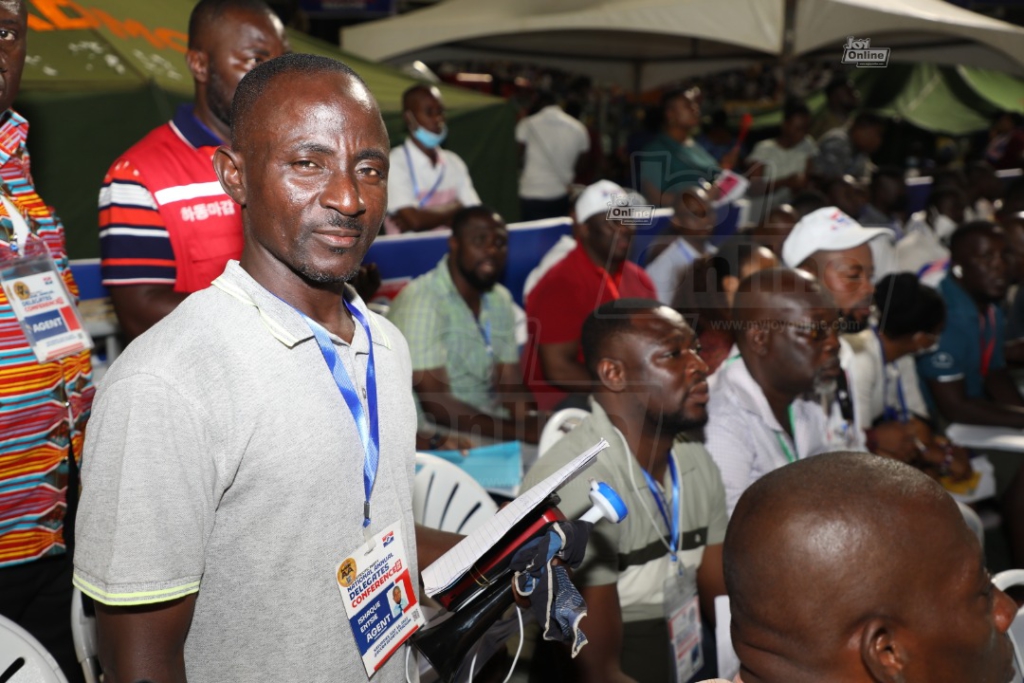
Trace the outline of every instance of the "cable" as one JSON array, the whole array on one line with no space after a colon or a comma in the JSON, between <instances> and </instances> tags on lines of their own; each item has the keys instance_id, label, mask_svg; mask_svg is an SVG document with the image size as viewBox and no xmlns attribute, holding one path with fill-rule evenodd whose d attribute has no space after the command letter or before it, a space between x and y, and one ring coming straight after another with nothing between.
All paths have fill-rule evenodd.
<instances>
[{"instance_id":1,"label":"cable","mask_svg":"<svg viewBox=\"0 0 1024 683\"><path fill-rule=\"evenodd\" d=\"M410 656L412 650L412 646L406 645L405 668L405 673L406 683L412 683L408 668Z\"/></svg>"},{"instance_id":2,"label":"cable","mask_svg":"<svg viewBox=\"0 0 1024 683\"><path fill-rule=\"evenodd\" d=\"M519 624L520 634L519 644L510 670L503 683L508 683L510 680L514 671L522 650L523 642L525 638L524 625L521 609L517 605L516 608Z\"/></svg>"}]
</instances>

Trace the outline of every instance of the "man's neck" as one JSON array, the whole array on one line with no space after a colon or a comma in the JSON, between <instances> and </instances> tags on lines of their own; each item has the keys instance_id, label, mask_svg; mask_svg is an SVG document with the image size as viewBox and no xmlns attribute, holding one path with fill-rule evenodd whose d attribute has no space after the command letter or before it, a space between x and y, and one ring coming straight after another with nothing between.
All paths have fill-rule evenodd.
<instances>
[{"instance_id":1,"label":"man's neck","mask_svg":"<svg viewBox=\"0 0 1024 683\"><path fill-rule=\"evenodd\" d=\"M207 103L205 93L197 92L195 101L194 114L198 120L218 138L222 144L226 144L230 141L231 131L229 125L213 114Z\"/></svg>"},{"instance_id":2,"label":"man's neck","mask_svg":"<svg viewBox=\"0 0 1024 683\"><path fill-rule=\"evenodd\" d=\"M580 243L588 259L596 266L600 269L604 270L610 274L614 274L621 270L622 263L608 262L602 260L601 256L594 252L586 242L581 241Z\"/></svg>"},{"instance_id":3,"label":"man's neck","mask_svg":"<svg viewBox=\"0 0 1024 683\"><path fill-rule=\"evenodd\" d=\"M353 318L344 301L345 284L318 285L307 281L282 263L262 251L258 252L247 243L240 260L241 267L260 285L276 296L348 343L352 342L355 330Z\"/></svg>"},{"instance_id":4,"label":"man's neck","mask_svg":"<svg viewBox=\"0 0 1024 683\"><path fill-rule=\"evenodd\" d=\"M880 341L884 359L886 363L891 363L906 355L913 352L913 348L898 341L890 338L881 332L877 335Z\"/></svg>"},{"instance_id":5,"label":"man's neck","mask_svg":"<svg viewBox=\"0 0 1024 683\"><path fill-rule=\"evenodd\" d=\"M447 266L450 277L456 290L476 317L479 317L483 293L475 288L463 275L456 265L453 259L449 255Z\"/></svg>"},{"instance_id":6,"label":"man's neck","mask_svg":"<svg viewBox=\"0 0 1024 683\"><path fill-rule=\"evenodd\" d=\"M690 129L682 126L667 126L664 130L664 132L667 136L680 143L684 143L690 138Z\"/></svg>"},{"instance_id":7,"label":"man's neck","mask_svg":"<svg viewBox=\"0 0 1024 683\"><path fill-rule=\"evenodd\" d=\"M594 397L605 411L613 425L621 432L631 453L641 468L646 470L657 481L662 481L666 471L669 453L677 435L651 425L639 408L630 409L617 400L618 395L599 392Z\"/></svg>"},{"instance_id":8,"label":"man's neck","mask_svg":"<svg viewBox=\"0 0 1024 683\"><path fill-rule=\"evenodd\" d=\"M760 388L768 403L772 413L782 428L793 438L793 428L789 419L789 408L800 392L780 387L769 369L767 361L763 366L757 362L747 362L747 370Z\"/></svg>"},{"instance_id":9,"label":"man's neck","mask_svg":"<svg viewBox=\"0 0 1024 683\"><path fill-rule=\"evenodd\" d=\"M436 166L438 161L438 153L437 148L428 148L420 142L410 133L409 136L409 140L431 160L432 165Z\"/></svg>"}]
</instances>

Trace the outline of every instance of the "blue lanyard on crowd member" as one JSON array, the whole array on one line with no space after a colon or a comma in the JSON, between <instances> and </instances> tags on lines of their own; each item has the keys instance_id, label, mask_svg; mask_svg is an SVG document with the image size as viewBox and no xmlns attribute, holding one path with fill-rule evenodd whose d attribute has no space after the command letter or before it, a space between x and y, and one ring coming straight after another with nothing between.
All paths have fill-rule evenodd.
<instances>
[{"instance_id":1,"label":"blue lanyard on crowd member","mask_svg":"<svg viewBox=\"0 0 1024 683\"><path fill-rule=\"evenodd\" d=\"M669 450L668 457L668 464L672 481L672 516L670 521L667 508L660 489L646 469L641 468L648 485L666 525L670 532L670 551L672 560L676 562L679 549L679 535L680 501L681 495L679 477L673 454Z\"/></svg>"},{"instance_id":2,"label":"blue lanyard on crowd member","mask_svg":"<svg viewBox=\"0 0 1024 683\"><path fill-rule=\"evenodd\" d=\"M346 307L355 319L365 330L369 348L364 395L366 399L368 411L365 411L351 379L342 363L326 329L303 313L299 311L312 331L322 354L340 392L356 423L364 453L363 477L365 497L364 502L364 529L370 525L370 500L377 474L379 459L379 427L373 344L370 327L367 319L359 309L345 301Z\"/></svg>"},{"instance_id":3,"label":"blue lanyard on crowd member","mask_svg":"<svg viewBox=\"0 0 1024 683\"><path fill-rule=\"evenodd\" d=\"M434 184L422 199L417 199L419 208L423 208L437 191L444 177L446 167L441 161L440 153L438 150L438 158L441 166L439 174ZM411 156L407 145L403 145L403 150L406 157L410 176L413 188L414 196L418 198L419 194L419 190Z\"/></svg>"},{"instance_id":4,"label":"blue lanyard on crowd member","mask_svg":"<svg viewBox=\"0 0 1024 683\"><path fill-rule=\"evenodd\" d=\"M480 318L476 318L476 323L480 331L485 343L486 351L491 362L493 363L494 352L493 348L491 323L490 316L487 314L487 320L483 323L479 322L483 315L488 313L488 308L485 300L482 300L482 309Z\"/></svg>"},{"instance_id":5,"label":"blue lanyard on crowd member","mask_svg":"<svg viewBox=\"0 0 1024 683\"><path fill-rule=\"evenodd\" d=\"M883 401L884 405L883 416L886 420L897 420L902 423L908 422L909 418L909 413L907 409L902 384L902 378L900 374L897 374L896 382L897 398L899 402L899 408L888 405L888 388L889 378L887 370L888 362L885 356L885 351L877 326L870 327L874 333L879 344L882 365L883 387Z\"/></svg>"}]
</instances>

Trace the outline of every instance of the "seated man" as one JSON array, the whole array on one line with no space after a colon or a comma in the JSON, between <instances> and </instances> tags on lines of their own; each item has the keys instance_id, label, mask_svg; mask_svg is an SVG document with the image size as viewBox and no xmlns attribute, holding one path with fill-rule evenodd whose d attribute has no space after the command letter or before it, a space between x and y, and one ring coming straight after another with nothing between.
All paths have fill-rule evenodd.
<instances>
[{"instance_id":1,"label":"seated man","mask_svg":"<svg viewBox=\"0 0 1024 683\"><path fill-rule=\"evenodd\" d=\"M670 305L675 297L677 287L683 275L697 258L715 253L715 247L708 242L715 227L716 215L710 199L711 186L706 182L682 189L676 196L673 213L667 234L671 241L663 242L660 251L647 265L646 272L655 285L659 301Z\"/></svg>"},{"instance_id":2,"label":"seated man","mask_svg":"<svg viewBox=\"0 0 1024 683\"><path fill-rule=\"evenodd\" d=\"M903 426L905 438L896 444L903 446L896 452L888 452L882 447L873 448L876 453L903 460L936 477L950 475L958 479L969 477L972 471L967 451L954 447L943 437L933 433L928 409L921 394L914 362L915 355L930 351L937 341L945 325L945 304L935 290L920 283L912 273L896 273L878 282L875 298L879 321L876 327L844 337L854 351L851 367L857 410L866 425L884 425Z\"/></svg>"},{"instance_id":3,"label":"seated man","mask_svg":"<svg viewBox=\"0 0 1024 683\"><path fill-rule=\"evenodd\" d=\"M684 431L702 426L707 418L706 366L696 353L696 336L678 313L654 301L625 299L605 304L587 318L582 335L586 365L595 382L591 402L592 415L552 447L529 472L522 488L528 489L603 438L611 445L583 475L559 490L562 511L572 519L590 507L588 479L605 481L621 494L631 514L619 525L604 524L594 527L583 563L573 577L588 605L588 615L579 625L591 641L573 661L574 679L590 683L608 681L676 681L670 666L671 643L665 616L665 579L683 566L692 591L693 571L703 614L713 615L713 597L722 594L720 548L726 524L725 494L718 471L702 446L681 436ZM693 680L703 680L708 672L693 672ZM712 661L705 642L705 662Z\"/></svg>"},{"instance_id":4,"label":"seated man","mask_svg":"<svg viewBox=\"0 0 1024 683\"><path fill-rule=\"evenodd\" d=\"M755 481L771 471L796 460L849 447L845 441L835 441L827 428L827 416L814 393L828 390L840 373L836 310L830 296L813 277L801 271L768 268L741 281L732 310L740 356L729 359L712 378L705 444L722 474L730 513L743 492Z\"/></svg>"},{"instance_id":5,"label":"seated man","mask_svg":"<svg viewBox=\"0 0 1024 683\"><path fill-rule=\"evenodd\" d=\"M462 207L479 205L481 201L474 187L465 163L456 153L440 148L447 135L444 109L439 88L416 84L406 90L402 98L404 122L409 133L403 144L392 148L390 155L388 214L384 227L387 234L424 231L449 226L455 213Z\"/></svg>"},{"instance_id":6,"label":"seated man","mask_svg":"<svg viewBox=\"0 0 1024 683\"><path fill-rule=\"evenodd\" d=\"M949 241L957 226L963 223L966 203L965 196L962 190L955 186L948 185L933 189L929 196L926 210L914 213L910 218L905 229L906 235L896 245L895 250L897 270L912 272L920 276L933 264L940 263L939 268L944 268L950 254L948 247Z\"/></svg>"},{"instance_id":7,"label":"seated man","mask_svg":"<svg viewBox=\"0 0 1024 683\"><path fill-rule=\"evenodd\" d=\"M818 151L815 142L808 134L811 118L809 109L802 100L788 100L783 107L783 119L778 137L764 140L756 144L746 161L750 168L748 175L752 182L747 194L751 202L750 217L760 223L768 210L789 202L798 193L806 187L810 176L811 164Z\"/></svg>"},{"instance_id":8,"label":"seated man","mask_svg":"<svg viewBox=\"0 0 1024 683\"><path fill-rule=\"evenodd\" d=\"M1014 601L992 585L977 538L967 527L954 501L930 478L903 463L862 454L844 453L809 459L766 475L743 495L732 517L724 547L726 582L730 599L732 642L741 663L741 677L748 683L817 683L843 681L886 683L1005 683L1013 679L1013 648L1007 633L1017 609Z\"/></svg>"},{"instance_id":9,"label":"seated man","mask_svg":"<svg viewBox=\"0 0 1024 683\"><path fill-rule=\"evenodd\" d=\"M938 287L947 308L947 323L935 351L917 359L917 369L935 411L947 420L961 423L1024 428L1024 402L1010 375L1004 358L1005 328L1004 314L999 304L1005 296L1008 285L1009 257L1007 244L1002 228L987 222L972 222L956 230L950 241L951 268Z\"/></svg>"},{"instance_id":10,"label":"seated man","mask_svg":"<svg viewBox=\"0 0 1024 683\"><path fill-rule=\"evenodd\" d=\"M818 154L814 161L813 173L825 182L849 175L859 179L868 179L873 167L870 158L882 145L886 124L884 119L872 113L860 112L851 123L833 129L827 132L818 139Z\"/></svg>"},{"instance_id":11,"label":"seated man","mask_svg":"<svg viewBox=\"0 0 1024 683\"><path fill-rule=\"evenodd\" d=\"M584 396L590 392L591 378L583 363L580 339L583 322L595 308L610 300L633 297L651 298L655 297L655 288L647 274L627 258L635 227L620 220L609 220L608 213L614 202L628 202L628 193L613 182L601 180L585 189L575 203L575 235L578 242L572 251L548 270L532 289L525 302L529 336L524 356L524 376L541 409L551 409L574 392Z\"/></svg>"},{"instance_id":12,"label":"seated man","mask_svg":"<svg viewBox=\"0 0 1024 683\"><path fill-rule=\"evenodd\" d=\"M388 317L408 340L413 368L413 385L424 413L436 423L463 433L503 440L523 440L535 444L539 438L537 415L532 396L522 383L514 334L513 300L507 289L498 282L504 270L508 252L508 232L501 217L489 208L478 206L460 210L453 219L448 253L433 270L411 281L394 299Z\"/></svg>"}]
</instances>

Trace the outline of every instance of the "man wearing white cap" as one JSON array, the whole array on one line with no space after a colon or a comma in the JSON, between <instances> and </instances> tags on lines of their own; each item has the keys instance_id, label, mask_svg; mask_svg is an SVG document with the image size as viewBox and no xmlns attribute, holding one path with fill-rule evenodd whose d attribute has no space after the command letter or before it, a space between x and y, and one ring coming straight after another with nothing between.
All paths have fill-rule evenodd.
<instances>
[{"instance_id":1,"label":"man wearing white cap","mask_svg":"<svg viewBox=\"0 0 1024 683\"><path fill-rule=\"evenodd\" d=\"M645 272L627 259L634 228L620 220L609 220L609 209L629 203L629 193L613 182L602 180L586 188L577 199L574 212L577 246L546 273L528 294L525 304L529 333L523 367L525 380L537 399L538 407L544 410L554 408L570 394L589 394L592 379L583 364L579 341L584 319L601 304L620 298L655 298L655 287Z\"/></svg>"},{"instance_id":2,"label":"man wearing white cap","mask_svg":"<svg viewBox=\"0 0 1024 683\"><path fill-rule=\"evenodd\" d=\"M840 313L843 333L856 333L866 328L870 317L874 291L874 262L869 242L876 237L889 234L887 228L866 228L833 205L813 211L798 222L784 243L782 249L782 260L788 267L801 269L814 275L831 294ZM842 431L850 437L849 448L894 451L884 448L890 439L902 441L902 436L895 427L884 426L865 433L860 418L856 413L850 368L854 353L849 344L841 338L839 357L843 372L839 374L836 393L829 424L830 429Z\"/></svg>"}]
</instances>

